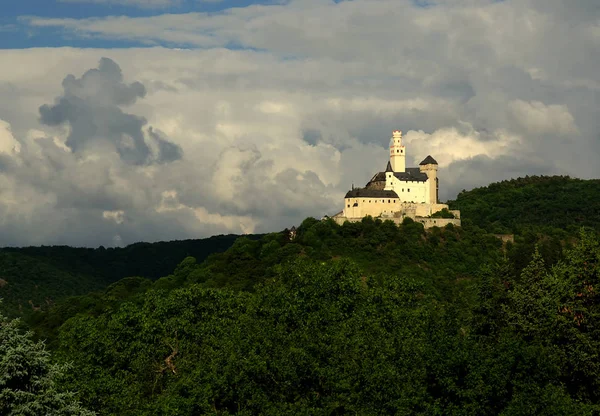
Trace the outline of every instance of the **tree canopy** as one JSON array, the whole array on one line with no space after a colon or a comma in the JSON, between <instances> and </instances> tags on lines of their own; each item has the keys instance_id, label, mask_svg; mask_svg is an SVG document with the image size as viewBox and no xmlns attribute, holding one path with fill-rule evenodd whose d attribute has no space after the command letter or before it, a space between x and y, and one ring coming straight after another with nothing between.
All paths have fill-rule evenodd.
<instances>
[{"instance_id":1,"label":"tree canopy","mask_svg":"<svg viewBox=\"0 0 600 416\"><path fill-rule=\"evenodd\" d=\"M159 249L148 258L148 265L135 265L145 257L135 257L121 269L141 271L88 292L62 299L24 317L36 336L18 330L25 324L3 318L2 364L6 374L19 374L14 363L42 369L32 377L4 382L30 394L25 402L8 392L3 405L14 413L22 403L40 403L42 390L57 399L47 406L65 405L61 414L86 414L82 407L105 415L294 414L328 415L337 414L510 415L594 415L600 413L600 297L600 226L594 216L600 209L595 195L578 209L563 197L549 197L563 186L569 192L594 191L597 182L560 178L530 178L508 181L460 194L451 207L461 209L463 226L425 229L408 218L400 225L367 217L360 222L340 225L331 220L304 219L293 239L285 232L237 238L226 251L216 250L206 257L184 256L161 276L146 272L161 262ZM30 252L4 252L8 256L23 256L10 273L35 276L46 269L67 288L73 282L51 258L35 256ZM526 213L545 198L557 207ZM501 207L512 200L516 214ZM17 351L21 342L26 352L20 356L8 351ZM43 260L47 266L36 269L35 260ZM72 265L71 274L83 269Z\"/></svg>"},{"instance_id":2,"label":"tree canopy","mask_svg":"<svg viewBox=\"0 0 600 416\"><path fill-rule=\"evenodd\" d=\"M60 388L61 378L69 371L69 366L51 363L49 353L42 342L34 342L31 337L31 333L23 333L19 328L19 320L11 320L0 314L0 414L8 416L34 416L43 415L86 416L96 414L83 408L78 401L74 399L74 394Z\"/></svg>"}]
</instances>

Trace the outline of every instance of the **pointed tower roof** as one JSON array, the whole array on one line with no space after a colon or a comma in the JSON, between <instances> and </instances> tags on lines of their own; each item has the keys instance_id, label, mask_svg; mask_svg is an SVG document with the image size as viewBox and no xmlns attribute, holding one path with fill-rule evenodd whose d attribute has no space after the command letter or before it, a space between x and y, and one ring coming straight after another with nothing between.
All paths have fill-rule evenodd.
<instances>
[{"instance_id":1,"label":"pointed tower roof","mask_svg":"<svg viewBox=\"0 0 600 416\"><path fill-rule=\"evenodd\" d=\"M385 172L393 172L392 165L391 167L391 163L392 162L388 161L387 166Z\"/></svg>"},{"instance_id":2,"label":"pointed tower roof","mask_svg":"<svg viewBox=\"0 0 600 416\"><path fill-rule=\"evenodd\" d=\"M437 161L430 155L429 155L418 165L424 165L433 164L438 165Z\"/></svg>"}]
</instances>

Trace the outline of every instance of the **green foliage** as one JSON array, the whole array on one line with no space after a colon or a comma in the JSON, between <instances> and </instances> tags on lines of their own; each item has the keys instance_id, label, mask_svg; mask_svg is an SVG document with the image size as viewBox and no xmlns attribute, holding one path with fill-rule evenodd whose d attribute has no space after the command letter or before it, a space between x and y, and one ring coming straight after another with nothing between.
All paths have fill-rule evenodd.
<instances>
[{"instance_id":1,"label":"green foliage","mask_svg":"<svg viewBox=\"0 0 600 416\"><path fill-rule=\"evenodd\" d=\"M169 274L187 256L193 257L198 261L202 261L211 254L227 250L238 237L234 235L222 235L200 240L191 240L151 243L137 243L123 248L95 249L60 246L51 246L0 249L0 296L3 300L1 310L9 316L22 316L28 320L37 318L29 316L37 310L47 310L54 304L64 298L85 294L106 288L110 284L129 276L141 276L153 280ZM257 235L251 238L261 238Z\"/></svg>"},{"instance_id":2,"label":"green foliage","mask_svg":"<svg viewBox=\"0 0 600 416\"><path fill-rule=\"evenodd\" d=\"M450 212L447 208L445 208L439 211L438 211L431 215L431 218L445 218L450 219L455 218L454 214Z\"/></svg>"},{"instance_id":3,"label":"green foliage","mask_svg":"<svg viewBox=\"0 0 600 416\"><path fill-rule=\"evenodd\" d=\"M28 316L38 309L47 309L58 299L90 292L101 289L103 285L97 279L85 274L66 271L43 259L32 257L16 252L0 252L0 277L4 283L0 285L0 298L4 299L0 306L2 311L8 315L15 316L19 315Z\"/></svg>"},{"instance_id":4,"label":"green foliage","mask_svg":"<svg viewBox=\"0 0 600 416\"><path fill-rule=\"evenodd\" d=\"M79 390L86 406L106 414L362 414L549 415L598 414L600 361L596 353L600 348L600 305L596 289L600 275L600 245L594 233L582 232L579 243L552 267L546 265L538 249L522 272L516 275L508 257L489 255L502 252L497 239L481 234L470 235L453 226L422 234L422 228L405 230L379 221L367 220L358 226L312 225L303 235L310 243L335 252L339 233L348 232L367 245L400 239L405 231L414 232L426 250L416 252L418 258L428 251L462 249L461 240L487 249L470 254L486 262L470 273L445 265L450 280L427 280L427 274L382 273L378 266L367 272L357 263L336 256L326 261L305 256L264 268L269 274L249 291L210 287L205 283L186 283L212 265L197 265L191 258L183 262L169 279L180 281L180 287L160 286L160 279L150 290L140 291L98 314L77 314L60 327L59 356L76 364L64 386ZM281 241L275 234L257 242L241 241L231 250L246 253L249 264L276 255L279 249L301 243Z\"/></svg>"},{"instance_id":5,"label":"green foliage","mask_svg":"<svg viewBox=\"0 0 600 416\"><path fill-rule=\"evenodd\" d=\"M124 303L116 312L93 319L82 316L69 320L61 329L61 353L78 364L70 385L80 387L87 404L108 414L181 414L210 413L273 414L305 412L316 414L347 412L363 414L380 413L408 413L424 409L426 394L422 350L426 344L428 315L425 310L420 284L395 278L372 284L363 278L356 267L345 260L324 265L305 260L280 267L274 278L257 288L253 294L202 288L196 285L168 293L151 291L146 293L143 304Z\"/></svg>"},{"instance_id":6,"label":"green foliage","mask_svg":"<svg viewBox=\"0 0 600 416\"><path fill-rule=\"evenodd\" d=\"M8 416L35 416L44 414L53 415L91 415L96 414L83 408L75 398L73 393L67 392L59 388L58 383L69 369L67 365L50 364L50 354L41 342L32 341L30 333L21 333L17 320L10 320L0 314L0 414Z\"/></svg>"},{"instance_id":7,"label":"green foliage","mask_svg":"<svg viewBox=\"0 0 600 416\"><path fill-rule=\"evenodd\" d=\"M77 248L65 246L50 246L15 248L7 247L2 249L3 252L15 252L50 262L56 266L66 270L101 277L103 281L111 283L128 276L141 276L154 280L171 273L176 266L186 257L191 256L202 262L210 254L227 250L236 240L240 236L234 235L220 235L203 239L148 243L137 243L121 248L108 248L100 247L96 249L86 248ZM259 234L250 238L260 238Z\"/></svg>"},{"instance_id":8,"label":"green foliage","mask_svg":"<svg viewBox=\"0 0 600 416\"><path fill-rule=\"evenodd\" d=\"M571 178L567 176L529 176L490 184L489 186L461 192L454 201L449 201L450 209L461 209L461 217L470 219L475 225L496 233L521 233L524 229L531 228L547 232L556 229L567 230L576 233L583 226L600 229L600 180L584 180Z\"/></svg>"},{"instance_id":9,"label":"green foliage","mask_svg":"<svg viewBox=\"0 0 600 416\"><path fill-rule=\"evenodd\" d=\"M56 389L76 390L85 406L103 414L135 415L254 414L318 414L529 415L600 415L600 245L598 231L596 181L535 177L503 182L461 194L451 206L462 210L462 227L425 228L408 218L401 224L365 217L361 222L338 225L332 220L305 219L292 241L286 232L239 238L225 252L216 252L204 259L184 255L163 274L148 274L149 266L118 266L140 276L110 282L103 290L57 302L51 309L30 315L29 322L59 359L74 363ZM495 234L514 233L514 242L502 242ZM152 252L151 267L163 264L158 252ZM49 259L43 267L65 272ZM84 270L81 262L73 264L71 272ZM587 195L587 205L578 199L580 191Z\"/></svg>"}]
</instances>

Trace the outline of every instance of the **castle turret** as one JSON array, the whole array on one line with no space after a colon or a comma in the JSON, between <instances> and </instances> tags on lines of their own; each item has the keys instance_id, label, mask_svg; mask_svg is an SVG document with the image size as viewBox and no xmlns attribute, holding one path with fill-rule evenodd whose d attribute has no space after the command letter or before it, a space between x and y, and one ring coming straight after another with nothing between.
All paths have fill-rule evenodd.
<instances>
[{"instance_id":1,"label":"castle turret","mask_svg":"<svg viewBox=\"0 0 600 416\"><path fill-rule=\"evenodd\" d=\"M429 184L428 187L427 203L432 204L438 204L438 189L439 189L437 176L438 164L436 160L429 155L419 164L420 171L427 174Z\"/></svg>"},{"instance_id":2,"label":"castle turret","mask_svg":"<svg viewBox=\"0 0 600 416\"><path fill-rule=\"evenodd\" d=\"M405 172L405 148L402 144L402 132L398 130L395 130L390 141L390 158L391 166L394 172Z\"/></svg>"}]
</instances>

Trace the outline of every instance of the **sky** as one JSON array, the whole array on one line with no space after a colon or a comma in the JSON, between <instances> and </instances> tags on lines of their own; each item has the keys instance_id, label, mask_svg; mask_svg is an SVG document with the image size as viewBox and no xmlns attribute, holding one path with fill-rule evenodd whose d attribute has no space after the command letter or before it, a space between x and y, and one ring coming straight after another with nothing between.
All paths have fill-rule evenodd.
<instances>
[{"instance_id":1,"label":"sky","mask_svg":"<svg viewBox=\"0 0 600 416\"><path fill-rule=\"evenodd\" d=\"M377 172L385 169L392 130L402 130L407 152L407 166L415 166L429 154L439 162L440 199L454 199L461 190L528 175L567 175L586 179L600 177L600 8L598 0L355 0L351 1L299 0L0 0L0 246L49 245L120 246L137 242L209 237L214 234L275 232L300 223L304 218L335 214L343 208L343 194L353 186L363 186Z\"/></svg>"}]
</instances>

